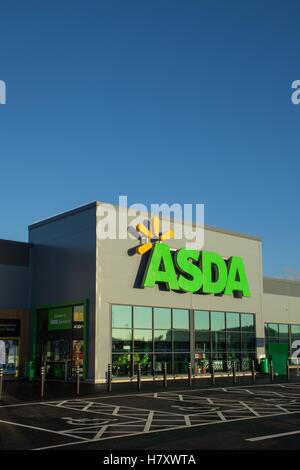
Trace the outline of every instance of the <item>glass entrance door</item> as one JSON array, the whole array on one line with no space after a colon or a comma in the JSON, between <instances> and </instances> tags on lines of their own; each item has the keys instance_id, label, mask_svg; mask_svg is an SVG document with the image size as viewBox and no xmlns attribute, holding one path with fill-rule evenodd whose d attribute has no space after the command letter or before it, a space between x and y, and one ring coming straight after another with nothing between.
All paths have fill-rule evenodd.
<instances>
[{"instance_id":1,"label":"glass entrance door","mask_svg":"<svg viewBox=\"0 0 300 470\"><path fill-rule=\"evenodd\" d=\"M62 380L66 380L70 376L71 372L71 341L68 339L51 339L43 342L42 347L42 356L44 361L46 361L46 375L47 379Z\"/></svg>"},{"instance_id":2,"label":"glass entrance door","mask_svg":"<svg viewBox=\"0 0 300 470\"><path fill-rule=\"evenodd\" d=\"M47 379L64 380L70 378L74 379L75 371L75 365L79 364L80 373L83 378L84 374L84 350L85 346L84 339L84 332L85 316L84 305L78 304L79 305L56 306L43 309L37 310L37 330L38 346L36 350L36 363L38 372L40 366L44 365L45 361L47 362Z\"/></svg>"}]
</instances>

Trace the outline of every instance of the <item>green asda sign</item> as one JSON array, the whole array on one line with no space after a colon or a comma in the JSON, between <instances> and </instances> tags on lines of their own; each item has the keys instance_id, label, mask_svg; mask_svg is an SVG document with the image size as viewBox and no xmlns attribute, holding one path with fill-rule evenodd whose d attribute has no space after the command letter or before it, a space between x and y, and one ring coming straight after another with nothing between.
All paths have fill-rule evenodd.
<instances>
[{"instance_id":1,"label":"green asda sign","mask_svg":"<svg viewBox=\"0 0 300 470\"><path fill-rule=\"evenodd\" d=\"M57 308L49 310L48 317L48 330L62 330L71 329L72 327L72 307L63 307L61 308Z\"/></svg>"},{"instance_id":2,"label":"green asda sign","mask_svg":"<svg viewBox=\"0 0 300 470\"><path fill-rule=\"evenodd\" d=\"M156 283L162 283L170 290L180 291L194 293L241 296L250 297L251 295L245 270L242 258L234 256L225 261L219 254L213 252L182 248L172 253L167 244L161 243L156 243L152 249L142 282L142 287L154 287Z\"/></svg>"}]
</instances>

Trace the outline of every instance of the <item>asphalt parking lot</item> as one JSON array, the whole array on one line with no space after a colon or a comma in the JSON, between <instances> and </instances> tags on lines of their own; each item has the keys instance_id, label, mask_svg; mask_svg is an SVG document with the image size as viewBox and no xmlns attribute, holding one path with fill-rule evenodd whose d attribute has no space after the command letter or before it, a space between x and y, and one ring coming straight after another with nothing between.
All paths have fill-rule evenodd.
<instances>
[{"instance_id":1,"label":"asphalt parking lot","mask_svg":"<svg viewBox=\"0 0 300 470\"><path fill-rule=\"evenodd\" d=\"M79 450L83 449L106 450L151 450L160 449L175 450L182 449L189 450L218 449L222 450L239 449L299 449L300 429L300 383L295 383L268 384L216 387L205 389L190 389L186 387L160 391L133 392L110 395L103 393L77 399L73 397L55 400L29 401L0 405L0 448L8 450L24 449L47 450Z\"/></svg>"}]
</instances>

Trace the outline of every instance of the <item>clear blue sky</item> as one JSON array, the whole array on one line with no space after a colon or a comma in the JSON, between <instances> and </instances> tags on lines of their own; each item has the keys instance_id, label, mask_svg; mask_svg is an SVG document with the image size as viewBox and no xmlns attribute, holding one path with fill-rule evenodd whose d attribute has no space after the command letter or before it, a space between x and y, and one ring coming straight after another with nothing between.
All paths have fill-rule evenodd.
<instances>
[{"instance_id":1,"label":"clear blue sky","mask_svg":"<svg viewBox=\"0 0 300 470\"><path fill-rule=\"evenodd\" d=\"M0 238L27 240L27 224L95 199L116 203L119 194L127 194L130 202L206 203L206 223L261 236L264 242L264 270L267 275L284 276L291 272L300 275L299 159L300 139L300 106L291 105L291 82L300 78L300 54L299 1L265 0L239 1L169 0L84 0L7 0L0 3L0 79L7 82L7 104L0 107L0 146L1 168L0 203Z\"/></svg>"}]
</instances>

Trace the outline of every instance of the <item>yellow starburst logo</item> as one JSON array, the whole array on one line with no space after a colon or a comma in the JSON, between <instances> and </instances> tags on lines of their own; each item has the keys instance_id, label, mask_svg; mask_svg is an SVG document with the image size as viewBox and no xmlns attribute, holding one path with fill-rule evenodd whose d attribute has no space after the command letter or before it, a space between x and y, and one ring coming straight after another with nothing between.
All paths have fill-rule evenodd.
<instances>
[{"instance_id":1,"label":"yellow starburst logo","mask_svg":"<svg viewBox=\"0 0 300 470\"><path fill-rule=\"evenodd\" d=\"M138 254L143 254L150 250L155 242L161 242L170 239L174 237L174 231L171 229L163 233L160 233L160 224L159 217L155 216L151 219L152 223L152 231L147 228L142 222L136 226L136 231L140 233L150 240L149 242L142 244L135 249Z\"/></svg>"}]
</instances>

